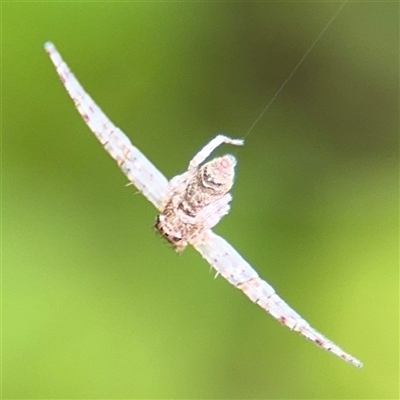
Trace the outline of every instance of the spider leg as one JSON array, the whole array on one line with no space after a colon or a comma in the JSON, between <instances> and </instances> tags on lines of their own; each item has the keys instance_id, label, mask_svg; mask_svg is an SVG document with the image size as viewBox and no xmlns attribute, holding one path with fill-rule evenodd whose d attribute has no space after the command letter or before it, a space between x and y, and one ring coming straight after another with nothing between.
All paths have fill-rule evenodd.
<instances>
[{"instance_id":1,"label":"spider leg","mask_svg":"<svg viewBox=\"0 0 400 400\"><path fill-rule=\"evenodd\" d=\"M201 163L219 146L224 143L229 144L240 146L244 144L244 141L240 139L232 139L223 135L218 135L202 148L192 159L189 164L188 171L190 174L194 174Z\"/></svg>"},{"instance_id":2,"label":"spider leg","mask_svg":"<svg viewBox=\"0 0 400 400\"><path fill-rule=\"evenodd\" d=\"M183 192L186 188L189 177L189 174L190 173L186 172L184 173L176 176L171 179L168 183L168 193L171 194L181 192Z\"/></svg>"},{"instance_id":3,"label":"spider leg","mask_svg":"<svg viewBox=\"0 0 400 400\"><path fill-rule=\"evenodd\" d=\"M214 227L223 217L229 213L230 207L229 203L232 199L232 197L229 193L226 194L220 199L212 203L205 207L197 214L195 218L197 224L201 224L204 229L210 229Z\"/></svg>"}]
</instances>

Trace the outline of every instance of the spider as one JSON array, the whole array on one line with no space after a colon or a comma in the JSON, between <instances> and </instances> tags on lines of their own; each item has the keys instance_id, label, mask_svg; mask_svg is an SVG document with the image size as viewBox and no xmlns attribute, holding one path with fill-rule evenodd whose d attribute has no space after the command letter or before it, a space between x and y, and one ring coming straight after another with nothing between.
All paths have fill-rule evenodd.
<instances>
[{"instance_id":1,"label":"spider","mask_svg":"<svg viewBox=\"0 0 400 400\"><path fill-rule=\"evenodd\" d=\"M121 130L114 125L85 91L63 60L53 44L48 42L44 46L53 63L61 80L86 123L129 180L159 211L155 226L162 236L172 244L177 252L181 252L188 244L192 245L213 268L231 284L243 291L245 295L290 329L298 332L322 348L329 351L357 367L361 367L362 363L317 331L284 301L267 282L260 278L258 274L226 240L214 233L212 229L229 210L229 203L233 197L229 193L234 181L234 168L236 164L235 158L230 155L219 157L202 165L208 156L219 146L225 143L238 146L243 145L243 140L218 135L200 150L190 162L186 172L173 178L169 182L164 176L129 139Z\"/></svg>"}]
</instances>

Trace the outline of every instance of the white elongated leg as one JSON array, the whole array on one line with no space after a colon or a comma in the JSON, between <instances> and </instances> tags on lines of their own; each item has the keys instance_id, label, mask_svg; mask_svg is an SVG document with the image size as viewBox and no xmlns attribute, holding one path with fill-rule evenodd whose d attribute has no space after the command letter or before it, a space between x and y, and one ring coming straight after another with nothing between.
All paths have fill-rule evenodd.
<instances>
[{"instance_id":1,"label":"white elongated leg","mask_svg":"<svg viewBox=\"0 0 400 400\"><path fill-rule=\"evenodd\" d=\"M232 139L223 135L218 135L213 139L198 152L189 163L188 173L192 173L197 170L198 166L219 146L224 143L239 146L243 145L244 141L240 139Z\"/></svg>"},{"instance_id":2,"label":"white elongated leg","mask_svg":"<svg viewBox=\"0 0 400 400\"><path fill-rule=\"evenodd\" d=\"M361 367L362 363L357 359L342 349L313 328L295 311L282 299L277 295L273 287L259 277L257 273L245 259L225 240L210 230L204 230L201 235L197 236L190 242L220 275L224 277L229 283L242 290L247 297L252 301L257 304L279 321L290 329L298 332L305 337L309 339L322 348L329 351L357 367Z\"/></svg>"},{"instance_id":3,"label":"white elongated leg","mask_svg":"<svg viewBox=\"0 0 400 400\"><path fill-rule=\"evenodd\" d=\"M81 116L108 153L116 160L120 168L132 184L141 192L160 210L165 196L166 197L168 181L164 176L130 140L120 129L116 127L84 89L63 60L60 54L52 43L49 42L45 44L45 49L52 61L61 80L75 104Z\"/></svg>"}]
</instances>

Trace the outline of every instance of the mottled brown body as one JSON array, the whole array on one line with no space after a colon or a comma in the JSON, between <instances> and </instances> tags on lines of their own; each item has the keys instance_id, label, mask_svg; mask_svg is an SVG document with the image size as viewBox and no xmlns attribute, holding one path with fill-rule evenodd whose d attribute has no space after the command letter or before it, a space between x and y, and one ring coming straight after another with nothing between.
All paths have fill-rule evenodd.
<instances>
[{"instance_id":1,"label":"mottled brown body","mask_svg":"<svg viewBox=\"0 0 400 400\"><path fill-rule=\"evenodd\" d=\"M179 176L170 182L170 194L162 213L158 215L155 227L166 240L172 244L177 252L181 252L191 240L201 233L206 228L212 228L229 209L228 203L232 197L228 193L232 187L234 179L234 168L236 161L232 155L226 155L208 162L198 169Z\"/></svg>"}]
</instances>

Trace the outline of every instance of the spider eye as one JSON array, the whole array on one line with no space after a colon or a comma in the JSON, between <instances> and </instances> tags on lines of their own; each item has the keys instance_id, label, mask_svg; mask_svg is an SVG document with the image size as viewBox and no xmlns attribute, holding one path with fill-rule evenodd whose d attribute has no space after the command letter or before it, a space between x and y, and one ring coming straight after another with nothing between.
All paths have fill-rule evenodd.
<instances>
[{"instance_id":1,"label":"spider eye","mask_svg":"<svg viewBox=\"0 0 400 400\"><path fill-rule=\"evenodd\" d=\"M212 182L212 178L210 174L208 173L206 169L205 168L203 175L204 180L209 183Z\"/></svg>"}]
</instances>

